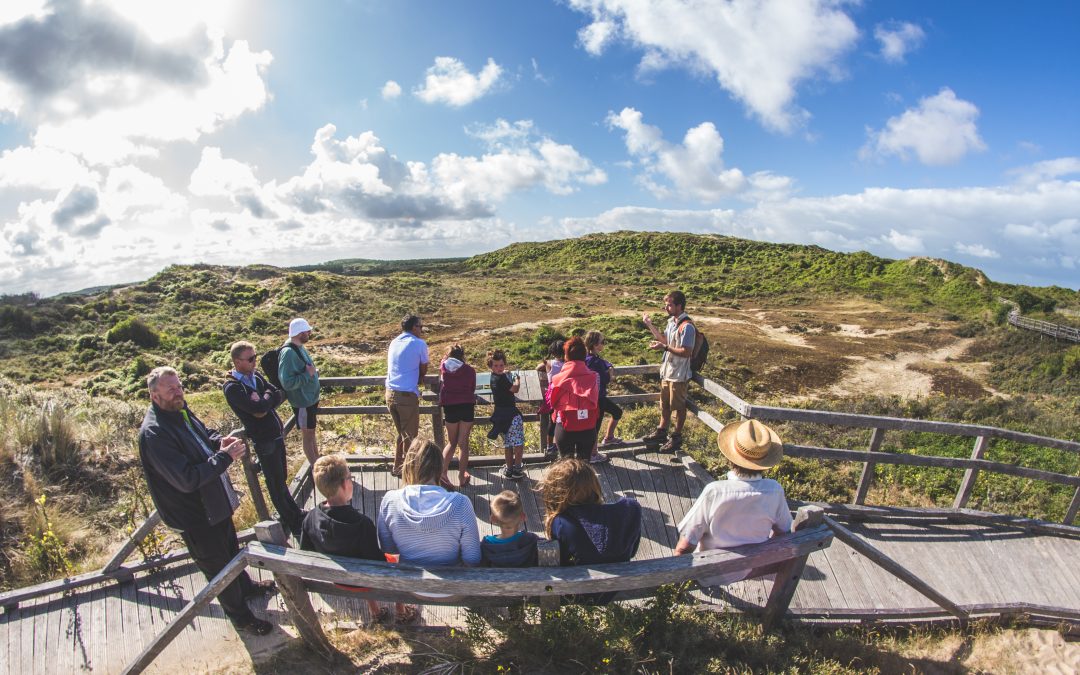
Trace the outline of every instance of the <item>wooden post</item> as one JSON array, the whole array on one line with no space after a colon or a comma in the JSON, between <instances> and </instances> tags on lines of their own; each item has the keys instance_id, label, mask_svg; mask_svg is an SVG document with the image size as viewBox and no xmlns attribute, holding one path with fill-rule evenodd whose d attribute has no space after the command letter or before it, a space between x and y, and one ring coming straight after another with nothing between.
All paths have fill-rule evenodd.
<instances>
[{"instance_id":1,"label":"wooden post","mask_svg":"<svg viewBox=\"0 0 1080 675\"><path fill-rule=\"evenodd\" d=\"M1072 525L1077 515L1078 511L1080 511L1080 487L1078 487L1075 492L1065 517L1063 523L1067 525Z\"/></svg>"},{"instance_id":2,"label":"wooden post","mask_svg":"<svg viewBox=\"0 0 1080 675\"><path fill-rule=\"evenodd\" d=\"M441 387L441 383L437 379L430 387L432 391L436 394L436 401L435 412L432 413L432 424L433 438L441 450L446 446L446 438L441 406L438 405L438 397Z\"/></svg>"},{"instance_id":3,"label":"wooden post","mask_svg":"<svg viewBox=\"0 0 1080 675\"><path fill-rule=\"evenodd\" d=\"M196 615L243 572L247 565L245 551L243 550L235 557L177 614L161 633L157 635L149 645L123 671L125 675L143 672L152 662L193 619Z\"/></svg>"},{"instance_id":4,"label":"wooden post","mask_svg":"<svg viewBox=\"0 0 1080 675\"><path fill-rule=\"evenodd\" d=\"M161 523L161 517L155 509L140 526L135 531L110 560L100 571L105 574L118 570L143 539Z\"/></svg>"},{"instance_id":5,"label":"wooden post","mask_svg":"<svg viewBox=\"0 0 1080 675\"><path fill-rule=\"evenodd\" d=\"M857 505L863 504L870 485L872 482L876 463L872 461L865 462L853 503ZM878 451L884 438L885 430L880 428L874 428L872 433L868 451L872 453Z\"/></svg>"},{"instance_id":6,"label":"wooden post","mask_svg":"<svg viewBox=\"0 0 1080 675\"><path fill-rule=\"evenodd\" d=\"M295 626L306 644L321 657L328 660L332 659L334 650L327 640L309 597L302 578L274 572L274 578L284 600L289 614ZM287 539L282 526L276 521L269 520L256 524L255 530L258 540L263 544L285 547Z\"/></svg>"},{"instance_id":7,"label":"wooden post","mask_svg":"<svg viewBox=\"0 0 1080 675\"><path fill-rule=\"evenodd\" d=\"M978 469L970 468L965 470L963 478L953 503L953 509L965 508L975 484L978 473ZM976 441L970 458L974 460L982 459L989 444L990 437L986 436L979 436Z\"/></svg>"},{"instance_id":8,"label":"wooden post","mask_svg":"<svg viewBox=\"0 0 1080 675\"><path fill-rule=\"evenodd\" d=\"M765 631L771 630L788 609L808 559L808 555L782 562L777 569L772 588L766 604L762 623ZM812 527L820 526L824 521L824 510L820 507L811 505L799 507L791 527L791 533Z\"/></svg>"},{"instance_id":9,"label":"wooden post","mask_svg":"<svg viewBox=\"0 0 1080 675\"><path fill-rule=\"evenodd\" d=\"M558 540L542 541L538 545L538 564L542 567L558 567L560 564L560 545ZM542 612L550 612L556 610L560 605L560 596L546 596L541 598L540 605Z\"/></svg>"},{"instance_id":10,"label":"wooden post","mask_svg":"<svg viewBox=\"0 0 1080 675\"><path fill-rule=\"evenodd\" d=\"M245 434L241 437L247 451L242 457L242 464L248 487L256 513L260 521L270 519L270 514L260 486L258 475L252 457L253 450Z\"/></svg>"},{"instance_id":11,"label":"wooden post","mask_svg":"<svg viewBox=\"0 0 1080 675\"><path fill-rule=\"evenodd\" d=\"M921 579L894 560L828 516L824 516L824 521L833 531L836 537L880 567L892 574L924 596L953 615L962 620L967 620L968 614Z\"/></svg>"}]
</instances>

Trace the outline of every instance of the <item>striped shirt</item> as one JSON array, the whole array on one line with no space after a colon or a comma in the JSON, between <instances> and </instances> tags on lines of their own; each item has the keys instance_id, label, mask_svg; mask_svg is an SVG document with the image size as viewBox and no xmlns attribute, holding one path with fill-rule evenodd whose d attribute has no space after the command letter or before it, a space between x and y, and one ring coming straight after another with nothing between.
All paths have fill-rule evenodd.
<instances>
[{"instance_id":1,"label":"striped shirt","mask_svg":"<svg viewBox=\"0 0 1080 675\"><path fill-rule=\"evenodd\" d=\"M411 485L401 489L389 491L385 494L380 505L377 523L380 546L384 552L400 554L399 562L427 566L478 565L481 559L480 538L476 517L471 501L463 494L449 492L438 486L426 485Z\"/></svg>"}]
</instances>

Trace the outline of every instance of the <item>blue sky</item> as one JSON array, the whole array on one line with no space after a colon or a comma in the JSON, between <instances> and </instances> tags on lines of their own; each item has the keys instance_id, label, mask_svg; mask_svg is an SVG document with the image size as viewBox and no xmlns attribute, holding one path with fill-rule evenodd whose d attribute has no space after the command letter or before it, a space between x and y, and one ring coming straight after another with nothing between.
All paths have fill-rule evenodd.
<instances>
[{"instance_id":1,"label":"blue sky","mask_svg":"<svg viewBox=\"0 0 1080 675\"><path fill-rule=\"evenodd\" d=\"M346 257L403 258L469 255L509 244L623 229L689 231L872 252L889 258L932 255L980 268L999 281L1080 287L1080 50L1072 34L1080 23L1080 4L971 2L588 0L513 2L221 2L149 3L132 0L6 0L0 10L0 291L49 293L141 279L174 262L302 264Z\"/></svg>"}]
</instances>

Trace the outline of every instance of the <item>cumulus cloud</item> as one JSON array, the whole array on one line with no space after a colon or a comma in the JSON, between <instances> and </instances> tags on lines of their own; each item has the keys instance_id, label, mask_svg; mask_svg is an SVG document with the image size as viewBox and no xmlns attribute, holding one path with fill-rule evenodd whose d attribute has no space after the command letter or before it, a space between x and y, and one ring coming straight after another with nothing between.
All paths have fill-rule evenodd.
<instances>
[{"instance_id":1,"label":"cumulus cloud","mask_svg":"<svg viewBox=\"0 0 1080 675\"><path fill-rule=\"evenodd\" d=\"M831 0L787 0L768 2L757 0L731 0L726 2L702 3L691 0L656 0L648 3L634 0L568 0L571 7L590 16L590 23L579 32L579 41L587 52L598 55L619 39L645 52L640 65L643 70L678 67L709 74L769 129L789 133L804 123L809 114L795 104L797 85L818 75L840 77L842 56L852 48L859 34L854 22Z\"/></svg>"},{"instance_id":2,"label":"cumulus cloud","mask_svg":"<svg viewBox=\"0 0 1080 675\"><path fill-rule=\"evenodd\" d=\"M382 97L386 100L393 100L398 98L402 92L401 86L395 80L389 80L382 86L381 93Z\"/></svg>"},{"instance_id":3,"label":"cumulus cloud","mask_svg":"<svg viewBox=\"0 0 1080 675\"><path fill-rule=\"evenodd\" d=\"M70 153L52 148L21 146L13 149L5 150L0 156L0 188L14 188L30 190L55 191L73 184L96 182L100 176L96 171L92 171L77 157Z\"/></svg>"},{"instance_id":4,"label":"cumulus cloud","mask_svg":"<svg viewBox=\"0 0 1080 675\"><path fill-rule=\"evenodd\" d=\"M642 113L632 108L625 108L618 113L610 112L606 121L610 128L623 130L626 148L644 172L638 177L642 185L658 198L674 196L694 199L704 203L713 202L732 195L742 194L751 198L774 199L787 195L792 187L792 179L767 172L759 172L747 177L737 168L725 168L723 160L724 141L714 125L709 121L687 130L681 144L676 145L666 142L660 129L644 122Z\"/></svg>"},{"instance_id":5,"label":"cumulus cloud","mask_svg":"<svg viewBox=\"0 0 1080 675\"><path fill-rule=\"evenodd\" d=\"M962 254L980 258L995 259L1001 257L1000 253L982 244L966 244L958 241L955 246L955 250Z\"/></svg>"},{"instance_id":6,"label":"cumulus cloud","mask_svg":"<svg viewBox=\"0 0 1080 675\"><path fill-rule=\"evenodd\" d=\"M1018 183L1024 185L1033 185L1064 176L1080 174L1080 157L1064 157L1042 161L1026 166L1010 170L1009 175L1013 176Z\"/></svg>"},{"instance_id":7,"label":"cumulus cloud","mask_svg":"<svg viewBox=\"0 0 1080 675\"><path fill-rule=\"evenodd\" d=\"M759 202L743 209L680 210L633 207L613 208L593 217L560 218L558 225L567 236L574 236L594 231L614 231L622 229L710 232L759 240L820 245L840 251L866 250L886 257L904 257L917 254L947 256L950 250L979 258L979 266L996 280L1040 284L1054 283L1077 289L1075 267L1080 258L1080 181L1049 180L1038 184L946 189L910 189L874 188L855 193L821 197L799 197ZM993 257L998 251L1008 251L1008 256ZM978 244L956 243L976 239Z\"/></svg>"},{"instance_id":8,"label":"cumulus cloud","mask_svg":"<svg viewBox=\"0 0 1080 675\"><path fill-rule=\"evenodd\" d=\"M878 24L874 30L874 36L880 46L880 55L887 62L896 64L903 63L907 54L921 46L925 38L925 32L918 25L908 22L891 22L886 24Z\"/></svg>"},{"instance_id":9,"label":"cumulus cloud","mask_svg":"<svg viewBox=\"0 0 1080 675\"><path fill-rule=\"evenodd\" d=\"M155 155L163 142L194 141L246 112L260 108L269 97L262 74L272 59L268 52L253 52L245 41L226 42L223 35L196 21L185 33L160 40L142 24L112 8L111 3L82 0L52 0L41 13L29 14L0 26L0 106L34 129L33 144L76 154L90 164L117 164L128 158Z\"/></svg>"},{"instance_id":10,"label":"cumulus cloud","mask_svg":"<svg viewBox=\"0 0 1080 675\"><path fill-rule=\"evenodd\" d=\"M917 107L909 109L900 115L889 119L881 131L868 130L868 140L861 150L859 155L864 159L894 155L906 160L911 152L925 165L943 165L955 163L971 152L985 150L986 146L977 131L976 120L980 112L975 105L957 97L950 88L944 87L935 95L921 99Z\"/></svg>"},{"instance_id":11,"label":"cumulus cloud","mask_svg":"<svg viewBox=\"0 0 1080 675\"><path fill-rule=\"evenodd\" d=\"M504 70L490 57L480 72L475 74L469 71L461 61L452 57L441 56L436 58L433 65L427 69L424 84L414 90L414 94L426 103L442 103L455 107L462 107L486 95L498 82Z\"/></svg>"}]
</instances>

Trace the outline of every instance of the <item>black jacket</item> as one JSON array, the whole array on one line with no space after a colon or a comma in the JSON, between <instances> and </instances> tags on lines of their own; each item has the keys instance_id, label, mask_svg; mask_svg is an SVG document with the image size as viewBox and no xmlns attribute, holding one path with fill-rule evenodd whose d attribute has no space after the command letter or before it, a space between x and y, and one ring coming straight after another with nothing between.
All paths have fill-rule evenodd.
<instances>
[{"instance_id":1,"label":"black jacket","mask_svg":"<svg viewBox=\"0 0 1080 675\"><path fill-rule=\"evenodd\" d=\"M222 436L217 432L209 429L188 409L188 414L196 431L215 453L208 458L188 429L181 413L165 411L152 404L145 416L139 432L139 453L148 487L157 510L167 526L183 531L197 530L221 523L232 515L233 509L221 478L232 462L232 458L225 452L218 450Z\"/></svg>"},{"instance_id":2,"label":"black jacket","mask_svg":"<svg viewBox=\"0 0 1080 675\"><path fill-rule=\"evenodd\" d=\"M300 541L301 549L320 552L325 554L380 561L385 561L385 557L378 544L376 527L370 518L362 514L350 505L330 507L324 502L308 512L304 519Z\"/></svg>"},{"instance_id":3,"label":"black jacket","mask_svg":"<svg viewBox=\"0 0 1080 675\"><path fill-rule=\"evenodd\" d=\"M240 419L250 440L255 441L269 441L282 436L282 423L275 409L286 399L284 393L255 371L256 389L252 389L246 384L236 379L230 371L223 386L223 393L230 407ZM259 401L253 401L251 397L252 393L257 393Z\"/></svg>"}]
</instances>

